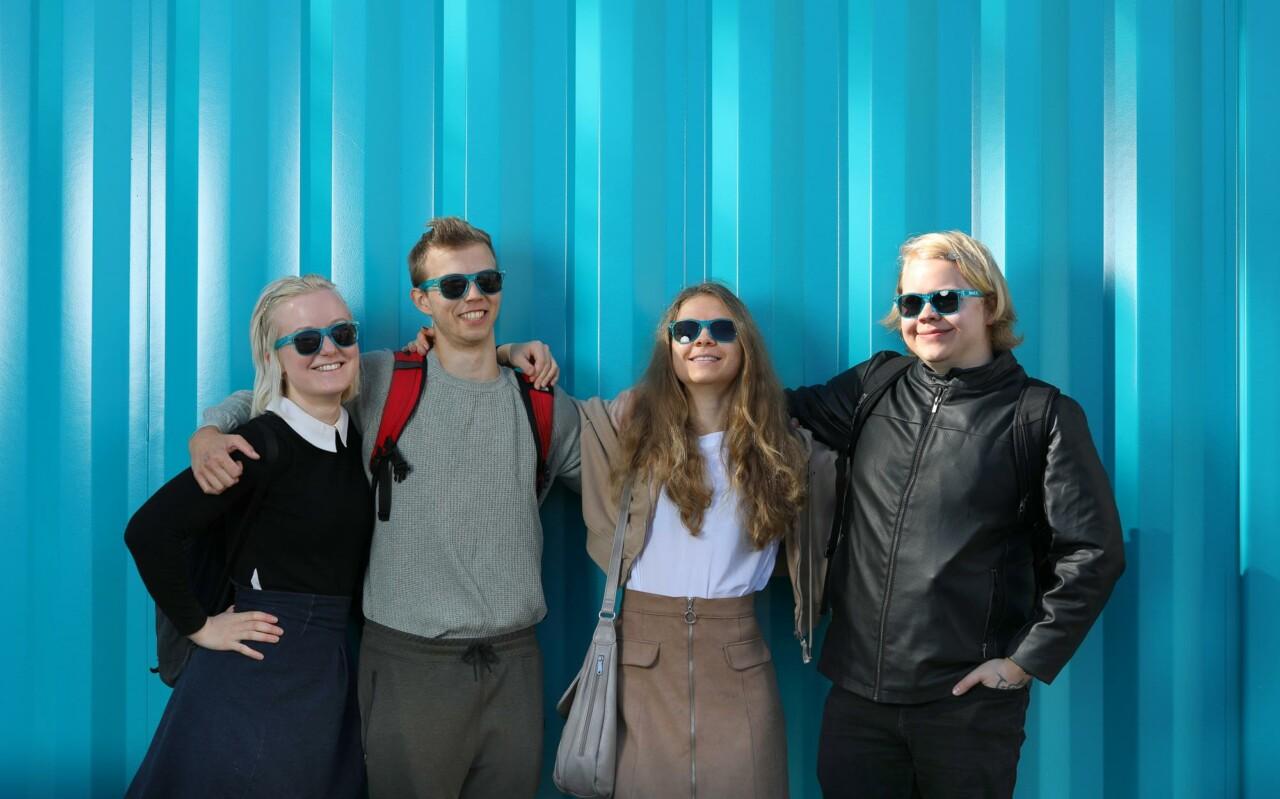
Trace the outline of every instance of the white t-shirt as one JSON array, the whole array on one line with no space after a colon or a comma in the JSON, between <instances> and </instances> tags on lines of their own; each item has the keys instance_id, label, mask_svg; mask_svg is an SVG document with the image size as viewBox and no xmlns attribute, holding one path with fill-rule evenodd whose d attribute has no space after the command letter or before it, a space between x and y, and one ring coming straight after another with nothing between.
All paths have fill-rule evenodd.
<instances>
[{"instance_id":1,"label":"white t-shirt","mask_svg":"<svg viewBox=\"0 0 1280 799\"><path fill-rule=\"evenodd\" d=\"M699 437L699 445L713 489L712 503L705 513L700 535L692 535L682 521L678 509L664 489L659 497L652 525L647 533L645 546L633 566L627 585L629 589L665 596L701 598L726 598L750 595L764 588L774 569L778 546L776 540L760 551L752 548L741 521L738 495L730 485L722 449L723 431Z\"/></svg>"}]
</instances>

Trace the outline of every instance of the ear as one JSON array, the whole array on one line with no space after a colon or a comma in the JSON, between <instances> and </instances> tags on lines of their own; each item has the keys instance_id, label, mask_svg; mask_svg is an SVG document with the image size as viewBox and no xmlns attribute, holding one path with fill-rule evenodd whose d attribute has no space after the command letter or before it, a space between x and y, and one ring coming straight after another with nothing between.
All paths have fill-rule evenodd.
<instances>
[{"instance_id":1,"label":"ear","mask_svg":"<svg viewBox=\"0 0 1280 799\"><path fill-rule=\"evenodd\" d=\"M431 306L431 298L430 293L415 287L410 290L411 300L417 309L426 316L434 316Z\"/></svg>"},{"instance_id":2,"label":"ear","mask_svg":"<svg viewBox=\"0 0 1280 799\"><path fill-rule=\"evenodd\" d=\"M985 325L989 327L994 325L996 318L995 299L989 296L984 298L984 311Z\"/></svg>"}]
</instances>

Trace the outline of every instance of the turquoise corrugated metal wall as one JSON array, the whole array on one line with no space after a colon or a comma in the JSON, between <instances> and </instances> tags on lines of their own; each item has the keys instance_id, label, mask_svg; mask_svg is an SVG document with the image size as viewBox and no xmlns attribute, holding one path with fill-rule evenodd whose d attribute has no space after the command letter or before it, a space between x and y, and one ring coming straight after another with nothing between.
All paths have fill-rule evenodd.
<instances>
[{"instance_id":1,"label":"turquoise corrugated metal wall","mask_svg":"<svg viewBox=\"0 0 1280 799\"><path fill-rule=\"evenodd\" d=\"M0 597L7 612L0 707L0 795L20 796L118 795L141 757L167 694L146 669L152 660L151 607L119 538L130 511L186 461L185 443L199 408L251 380L244 332L255 291L272 276L304 270L331 274L343 287L374 346L395 346L419 324L408 298L402 256L430 215L461 213L492 232L511 278L499 335L550 341L576 395L613 394L641 369L651 322L679 286L710 275L736 286L760 318L786 383L816 382L894 341L875 324L893 288L895 247L909 233L947 227L970 229L990 244L1007 268L1028 338L1018 357L1082 401L1118 490L1131 564L1104 618L1056 685L1036 688L1018 794L1027 797L1280 795L1277 757L1280 576L1280 477L1266 413L1280 391L1266 302L1280 295L1271 234L1278 227L1280 7L1261 0L983 0L876 2L525 0L186 2L155 0L0 0L0 321L12 358L0 371L0 438L10 453L0 461ZM600 583L584 556L574 497L558 495L546 510L547 698L557 694L579 658ZM825 683L797 661L786 591L773 589L764 605L788 714L793 796L815 796L815 741Z\"/></svg>"}]
</instances>

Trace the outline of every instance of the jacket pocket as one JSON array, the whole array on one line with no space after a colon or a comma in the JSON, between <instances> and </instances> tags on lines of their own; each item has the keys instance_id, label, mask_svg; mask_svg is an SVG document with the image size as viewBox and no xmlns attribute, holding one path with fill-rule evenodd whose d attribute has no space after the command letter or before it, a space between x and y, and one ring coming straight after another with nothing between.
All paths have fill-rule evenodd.
<instances>
[{"instance_id":1,"label":"jacket pocket","mask_svg":"<svg viewBox=\"0 0 1280 799\"><path fill-rule=\"evenodd\" d=\"M999 577L998 569L992 568L990 572L989 593L987 610L981 647L983 661L996 656L995 635L997 619L997 608Z\"/></svg>"},{"instance_id":2,"label":"jacket pocket","mask_svg":"<svg viewBox=\"0 0 1280 799\"><path fill-rule=\"evenodd\" d=\"M746 641L725 645L724 650L727 661L730 667L739 672L771 661L771 654L768 647L763 638L757 638Z\"/></svg>"},{"instance_id":3,"label":"jacket pocket","mask_svg":"<svg viewBox=\"0 0 1280 799\"><path fill-rule=\"evenodd\" d=\"M659 653L660 647L659 643L635 639L624 639L619 641L619 664L623 666L632 666L644 668L652 667L656 663Z\"/></svg>"}]
</instances>

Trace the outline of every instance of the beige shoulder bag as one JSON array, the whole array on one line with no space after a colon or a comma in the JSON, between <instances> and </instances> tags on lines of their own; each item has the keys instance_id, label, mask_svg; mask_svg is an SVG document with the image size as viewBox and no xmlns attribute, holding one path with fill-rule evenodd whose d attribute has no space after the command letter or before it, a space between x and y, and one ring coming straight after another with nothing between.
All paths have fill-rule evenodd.
<instances>
[{"instance_id":1,"label":"beige shoulder bag","mask_svg":"<svg viewBox=\"0 0 1280 799\"><path fill-rule=\"evenodd\" d=\"M619 579L624 537L631 503L632 481L628 480L623 488L604 595L596 629L582 667L557 704L557 710L566 721L558 747L553 777L556 787L564 793L577 797L607 799L613 795L617 753L617 643L615 625L615 602Z\"/></svg>"}]
</instances>

